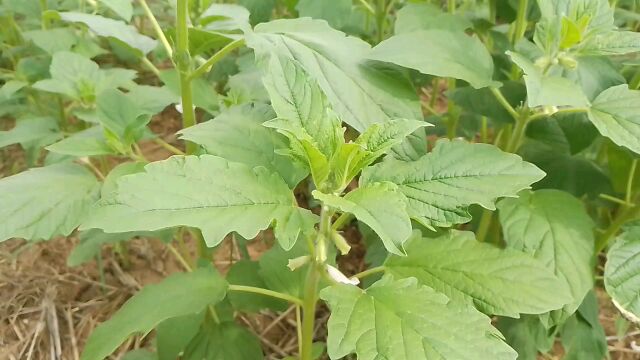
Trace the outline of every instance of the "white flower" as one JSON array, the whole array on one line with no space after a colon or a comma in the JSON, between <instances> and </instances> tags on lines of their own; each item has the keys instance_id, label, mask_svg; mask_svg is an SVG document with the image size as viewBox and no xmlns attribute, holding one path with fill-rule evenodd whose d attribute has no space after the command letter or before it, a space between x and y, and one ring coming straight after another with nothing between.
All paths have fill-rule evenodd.
<instances>
[{"instance_id":1,"label":"white flower","mask_svg":"<svg viewBox=\"0 0 640 360\"><path fill-rule=\"evenodd\" d=\"M354 286L359 284L360 280L357 278L347 278L341 271L334 267L330 265L326 265L329 276L339 283L354 285Z\"/></svg>"}]
</instances>

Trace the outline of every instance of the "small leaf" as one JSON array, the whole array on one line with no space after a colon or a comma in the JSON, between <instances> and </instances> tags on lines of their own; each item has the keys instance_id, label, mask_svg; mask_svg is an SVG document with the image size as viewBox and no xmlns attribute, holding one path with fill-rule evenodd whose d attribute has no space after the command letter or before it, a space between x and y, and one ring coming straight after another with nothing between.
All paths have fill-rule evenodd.
<instances>
[{"instance_id":1,"label":"small leaf","mask_svg":"<svg viewBox=\"0 0 640 360\"><path fill-rule=\"evenodd\" d=\"M392 63L419 71L426 74L444 77L452 77L466 81L476 88L481 88L490 86L496 87L501 84L492 80L493 72L493 60L483 43L476 37L471 37L462 32L457 32L438 30L422 30L393 36L374 47L368 56L369 59ZM405 44L421 44L416 47L409 47Z\"/></svg>"},{"instance_id":2,"label":"small leaf","mask_svg":"<svg viewBox=\"0 0 640 360\"><path fill-rule=\"evenodd\" d=\"M564 283L557 278L554 273L546 268L544 264L516 250L498 248L475 240L473 233L454 231L437 238L413 238L408 244L406 250L408 255L404 257L392 256L385 262L385 268L397 278L416 277L421 284L429 286L446 295L452 300L471 303L486 314L518 317L520 313L537 314L561 308L572 299Z\"/></svg>"},{"instance_id":3,"label":"small leaf","mask_svg":"<svg viewBox=\"0 0 640 360\"><path fill-rule=\"evenodd\" d=\"M397 34L408 33L421 30L445 30L455 32L462 32L472 27L472 24L462 16L442 12L439 7L429 3L408 3L397 12L394 32Z\"/></svg>"},{"instance_id":4,"label":"small leaf","mask_svg":"<svg viewBox=\"0 0 640 360\"><path fill-rule=\"evenodd\" d=\"M473 308L448 300L446 296L440 294L425 286L419 286L414 278L405 279L394 281L392 277L387 276L364 291L353 285L334 285L321 291L320 297L328 303L331 313L328 324L327 350L331 359L339 359L352 353L356 353L359 359L423 360L436 359L463 360L481 358L500 360L516 359L517 354L502 341L500 333L491 326L490 319Z\"/></svg>"},{"instance_id":5,"label":"small leaf","mask_svg":"<svg viewBox=\"0 0 640 360\"><path fill-rule=\"evenodd\" d=\"M587 107L589 102L578 84L566 78L550 75L543 75L541 70L525 57L517 53L508 51L507 53L513 62L523 70L527 91L527 102L529 107L546 106L562 106Z\"/></svg>"},{"instance_id":6,"label":"small leaf","mask_svg":"<svg viewBox=\"0 0 640 360\"><path fill-rule=\"evenodd\" d=\"M93 32L100 36L106 37L117 40L133 49L135 49L139 56L145 55L154 49L157 45L157 41L138 32L133 26L129 25L122 21L107 18L97 15L87 14L75 12L59 12L61 20L69 22L77 22L85 24Z\"/></svg>"},{"instance_id":7,"label":"small leaf","mask_svg":"<svg viewBox=\"0 0 640 360\"><path fill-rule=\"evenodd\" d=\"M397 189L396 185L389 183L373 183L361 187L348 193L343 197L331 194L325 194L315 190L312 195L326 205L354 215L359 220L365 223L378 234L389 252L401 255L405 254L403 244L411 234L411 224L409 216L406 210L406 199Z\"/></svg>"},{"instance_id":8,"label":"small leaf","mask_svg":"<svg viewBox=\"0 0 640 360\"><path fill-rule=\"evenodd\" d=\"M86 216L93 204L97 199L100 186L97 180L89 170L77 164L67 163L31 169L0 180L0 242L15 237L30 240L48 239L60 235L67 236L79 225Z\"/></svg>"},{"instance_id":9,"label":"small leaf","mask_svg":"<svg viewBox=\"0 0 640 360\"><path fill-rule=\"evenodd\" d=\"M534 166L521 160L517 155L504 153L494 146L485 144L472 144L461 141L439 140L432 152L413 162L406 162L395 160L388 160L365 169L360 181L364 184L387 181L397 184L400 190L408 199L407 208L411 217L428 227L443 226L468 222L471 218L467 208L472 204L478 204L490 210L495 209L495 201L500 197L516 195L518 191L526 188L543 177L544 173Z\"/></svg>"},{"instance_id":10,"label":"small leaf","mask_svg":"<svg viewBox=\"0 0 640 360\"><path fill-rule=\"evenodd\" d=\"M117 152L108 145L101 126L95 126L74 134L60 141L46 147L46 150L59 154L81 157L117 154Z\"/></svg>"},{"instance_id":11,"label":"small leaf","mask_svg":"<svg viewBox=\"0 0 640 360\"><path fill-rule=\"evenodd\" d=\"M323 1L307 0L299 0L296 6L300 17L310 17L316 19L322 19L327 21L330 26L337 29L341 29L346 25L350 18L352 10L352 0L327 0Z\"/></svg>"},{"instance_id":12,"label":"small leaf","mask_svg":"<svg viewBox=\"0 0 640 360\"><path fill-rule=\"evenodd\" d=\"M130 96L118 90L105 90L97 100L97 116L100 122L108 132L113 134L127 147L136 142L142 137L145 127L152 117L147 112L136 104Z\"/></svg>"},{"instance_id":13,"label":"small leaf","mask_svg":"<svg viewBox=\"0 0 640 360\"><path fill-rule=\"evenodd\" d=\"M121 18L127 22L130 22L133 12L132 0L98 0L105 5L114 12Z\"/></svg>"},{"instance_id":14,"label":"small leaf","mask_svg":"<svg viewBox=\"0 0 640 360\"><path fill-rule=\"evenodd\" d=\"M640 90L630 90L626 84L612 87L604 91L596 97L589 111L589 118L593 124L597 127L601 134L609 138L615 143L625 147L636 153L640 153Z\"/></svg>"},{"instance_id":15,"label":"small leaf","mask_svg":"<svg viewBox=\"0 0 640 360\"><path fill-rule=\"evenodd\" d=\"M201 229L208 246L218 245L228 233L235 231L245 238L252 238L275 222L274 228L276 237L284 248L291 248L301 233L312 231L317 217L307 210L297 207L291 191L281 177L260 166L255 169L211 155L199 156L175 156L163 161L151 163L145 167L145 172L124 177L119 180L117 192L113 199L103 200L83 225L84 229L99 228L107 232L150 231L179 226L191 226Z\"/></svg>"},{"instance_id":16,"label":"small leaf","mask_svg":"<svg viewBox=\"0 0 640 360\"><path fill-rule=\"evenodd\" d=\"M94 360L103 359L108 356L123 342L130 336L134 334L146 334L164 320L171 318L200 312L208 305L214 304L222 300L225 296L228 285L224 279L211 267L197 269L190 273L176 273L166 278L158 284L146 286L130 299L108 320L97 327L88 339L81 357L82 360Z\"/></svg>"},{"instance_id":17,"label":"small leaf","mask_svg":"<svg viewBox=\"0 0 640 360\"><path fill-rule=\"evenodd\" d=\"M260 344L260 339L246 328L239 325L232 321L225 321L219 324L211 323L205 324L201 330L194 338L184 351L183 359L228 360L250 360L263 359L264 357Z\"/></svg>"},{"instance_id":18,"label":"small leaf","mask_svg":"<svg viewBox=\"0 0 640 360\"><path fill-rule=\"evenodd\" d=\"M574 299L560 311L554 311L551 315L553 321L558 324L575 312L586 294L593 287L592 271L594 242L593 231L594 224L579 200L564 192L556 190L540 190L533 192L527 191L521 193L518 199L504 199L498 204L500 219L505 236L507 247L528 253L545 264L550 269L565 283Z\"/></svg>"},{"instance_id":19,"label":"small leaf","mask_svg":"<svg viewBox=\"0 0 640 360\"><path fill-rule=\"evenodd\" d=\"M156 328L156 340L157 356L158 360L176 360L182 352L199 332L205 317L206 309L199 313L195 313L171 318L165 320L158 324Z\"/></svg>"},{"instance_id":20,"label":"small leaf","mask_svg":"<svg viewBox=\"0 0 640 360\"><path fill-rule=\"evenodd\" d=\"M604 280L606 291L611 297L614 304L626 318L636 323L640 323L640 298L637 296L640 291L640 263L636 260L640 255L640 223L632 222L625 227L623 232L609 250L607 254L607 261L605 267Z\"/></svg>"},{"instance_id":21,"label":"small leaf","mask_svg":"<svg viewBox=\"0 0 640 360\"><path fill-rule=\"evenodd\" d=\"M56 120L50 117L34 117L32 118L17 119L15 127L7 131L0 131L0 148L13 144L37 141L44 139L52 139L47 141L53 142L63 136L62 135L59 130Z\"/></svg>"},{"instance_id":22,"label":"small leaf","mask_svg":"<svg viewBox=\"0 0 640 360\"><path fill-rule=\"evenodd\" d=\"M268 105L245 105L232 107L211 120L179 131L182 138L202 145L207 153L221 157L231 161L243 163L251 167L262 166L281 175L291 189L309 174L302 164L286 156L278 154L277 151L288 147L288 142L285 136L279 134L273 129L263 126L264 122L272 119L276 116Z\"/></svg>"},{"instance_id":23,"label":"small leaf","mask_svg":"<svg viewBox=\"0 0 640 360\"><path fill-rule=\"evenodd\" d=\"M46 52L51 55L61 51L68 51L72 49L72 47L78 43L78 39L72 28L52 28L44 30L32 30L23 33L23 36L27 39L31 41L37 46Z\"/></svg>"}]
</instances>

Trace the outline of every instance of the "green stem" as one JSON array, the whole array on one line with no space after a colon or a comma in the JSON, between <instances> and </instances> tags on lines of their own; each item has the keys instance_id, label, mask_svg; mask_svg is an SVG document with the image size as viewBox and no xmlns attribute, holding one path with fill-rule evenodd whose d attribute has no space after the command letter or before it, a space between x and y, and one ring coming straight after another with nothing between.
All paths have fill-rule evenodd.
<instances>
[{"instance_id":1,"label":"green stem","mask_svg":"<svg viewBox=\"0 0 640 360\"><path fill-rule=\"evenodd\" d=\"M303 300L293 296L283 293L261 288L249 286L239 285L229 285L228 290L231 291L252 293L259 294L283 300L290 302L298 306L303 306Z\"/></svg>"},{"instance_id":2,"label":"green stem","mask_svg":"<svg viewBox=\"0 0 640 360\"><path fill-rule=\"evenodd\" d=\"M303 303L302 306L302 339L300 342L300 360L313 360L313 342L315 322L315 315L318 298L318 290L321 274L324 270L324 256L326 249L325 239L330 239L331 230L331 221L332 213L327 206L322 205L319 228L315 248L312 250L311 259L305 282Z\"/></svg>"},{"instance_id":3,"label":"green stem","mask_svg":"<svg viewBox=\"0 0 640 360\"><path fill-rule=\"evenodd\" d=\"M245 39L238 39L228 44L217 52L210 58L204 63L191 73L188 78L190 81L202 75L207 72L210 68L222 59L228 54L235 49L244 45L245 43Z\"/></svg>"},{"instance_id":4,"label":"green stem","mask_svg":"<svg viewBox=\"0 0 640 360\"><path fill-rule=\"evenodd\" d=\"M183 119L182 124L184 129L196 125L195 114L193 104L192 88L189 74L191 70L191 59L189 53L188 42L188 0L177 0L176 31L176 52L175 61L179 72ZM190 142L186 142L186 153L191 154L195 153L197 149L197 144Z\"/></svg>"},{"instance_id":5,"label":"green stem","mask_svg":"<svg viewBox=\"0 0 640 360\"><path fill-rule=\"evenodd\" d=\"M637 217L640 213L640 206L636 206L632 207L628 207L621 209L615 219L610 225L607 229L596 241L595 250L595 255L603 251L609 242L619 231L626 222L631 220Z\"/></svg>"},{"instance_id":6,"label":"green stem","mask_svg":"<svg viewBox=\"0 0 640 360\"><path fill-rule=\"evenodd\" d=\"M157 138L153 140L155 142L162 147L176 155L186 155L183 151L168 143L162 139L161 138Z\"/></svg>"},{"instance_id":7,"label":"green stem","mask_svg":"<svg viewBox=\"0 0 640 360\"><path fill-rule=\"evenodd\" d=\"M153 14L146 1L147 0L139 0L139 2L145 13L145 14L152 24L153 28L156 33L158 38L162 44L169 57L172 58L173 54L172 48L162 29L157 20Z\"/></svg>"},{"instance_id":8,"label":"green stem","mask_svg":"<svg viewBox=\"0 0 640 360\"><path fill-rule=\"evenodd\" d=\"M41 15L41 26L43 30L46 30L48 27L48 22L46 18L45 13L48 9L47 4L47 0L40 0L39 3L40 3Z\"/></svg>"},{"instance_id":9,"label":"green stem","mask_svg":"<svg viewBox=\"0 0 640 360\"><path fill-rule=\"evenodd\" d=\"M516 121L520 116L519 113L515 110L507 100L499 89L494 87L490 87L491 92L493 93L497 100L507 111Z\"/></svg>"},{"instance_id":10,"label":"green stem","mask_svg":"<svg viewBox=\"0 0 640 360\"><path fill-rule=\"evenodd\" d=\"M483 209L479 224L477 229L476 234L477 241L482 242L486 240L487 235L492 223L493 217L493 212L487 209Z\"/></svg>"},{"instance_id":11,"label":"green stem","mask_svg":"<svg viewBox=\"0 0 640 360\"><path fill-rule=\"evenodd\" d=\"M384 272L387 269L383 266L377 266L379 267L374 267L366 270L354 275L353 277L360 279L378 273Z\"/></svg>"},{"instance_id":12,"label":"green stem","mask_svg":"<svg viewBox=\"0 0 640 360\"><path fill-rule=\"evenodd\" d=\"M524 136L529 119L523 116L517 119L516 122L513 133L505 150L507 152L514 153L517 151Z\"/></svg>"},{"instance_id":13,"label":"green stem","mask_svg":"<svg viewBox=\"0 0 640 360\"><path fill-rule=\"evenodd\" d=\"M527 27L527 18L528 0L519 0L519 6L517 12L517 16L512 40L512 44L515 45L519 40L523 38Z\"/></svg>"},{"instance_id":14,"label":"green stem","mask_svg":"<svg viewBox=\"0 0 640 360\"><path fill-rule=\"evenodd\" d=\"M342 213L336 220L332 225L332 229L336 231L339 230L353 219L353 214L349 213Z\"/></svg>"},{"instance_id":15,"label":"green stem","mask_svg":"<svg viewBox=\"0 0 640 360\"><path fill-rule=\"evenodd\" d=\"M365 0L359 0L359 2L371 15L375 15L376 12L374 8Z\"/></svg>"},{"instance_id":16,"label":"green stem","mask_svg":"<svg viewBox=\"0 0 640 360\"><path fill-rule=\"evenodd\" d=\"M564 109L560 109L554 113L550 114L542 112L533 114L528 118L529 122L542 118L544 118L548 117L552 115L561 114L568 114L583 113L588 111L588 108L566 108Z\"/></svg>"},{"instance_id":17,"label":"green stem","mask_svg":"<svg viewBox=\"0 0 640 360\"><path fill-rule=\"evenodd\" d=\"M625 199L627 203L631 202L632 191L637 164L638 160L633 158L632 162L627 182Z\"/></svg>"},{"instance_id":18,"label":"green stem","mask_svg":"<svg viewBox=\"0 0 640 360\"><path fill-rule=\"evenodd\" d=\"M160 71L149 59L144 56L141 59L142 63L155 75L158 76L160 75Z\"/></svg>"}]
</instances>

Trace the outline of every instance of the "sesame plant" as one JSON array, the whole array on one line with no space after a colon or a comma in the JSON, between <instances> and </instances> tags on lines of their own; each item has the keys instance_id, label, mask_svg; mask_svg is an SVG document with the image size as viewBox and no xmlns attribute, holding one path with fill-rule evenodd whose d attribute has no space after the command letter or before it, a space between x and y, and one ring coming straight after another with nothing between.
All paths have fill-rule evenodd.
<instances>
[{"instance_id":1,"label":"sesame plant","mask_svg":"<svg viewBox=\"0 0 640 360\"><path fill-rule=\"evenodd\" d=\"M24 164L4 161L0 183L0 241L19 237L31 243L76 234L80 240L67 261L71 267L102 258L102 246L109 246L125 264L128 260L127 241L136 237L160 239L184 270L143 288L93 331L82 352L82 360L106 359L133 335L155 333L154 348L127 354L128 359L256 360L267 356L259 338L238 320L238 314L293 311L297 327L297 347L277 359L534 359L551 351L557 341L564 347L564 359L607 359L607 339L598 318L598 301L611 301L621 314L622 336L640 317L640 182L636 179L640 149L640 2L633 0L446 1L340 0L240 0L232 4L204 0L148 1L4 1L1 6L0 113L8 125L0 133L0 147L18 144L24 152ZM173 107L181 120L180 143L160 138L150 127L153 116ZM226 243L240 250L241 258L222 271L211 261ZM152 142L173 155L153 162L143 148ZM257 254L248 251L258 238L271 247ZM197 256L192 257L185 242L196 244ZM360 257L363 267L344 266ZM598 299L594 289L605 289L607 295ZM327 324L318 314L329 311Z\"/></svg>"}]
</instances>

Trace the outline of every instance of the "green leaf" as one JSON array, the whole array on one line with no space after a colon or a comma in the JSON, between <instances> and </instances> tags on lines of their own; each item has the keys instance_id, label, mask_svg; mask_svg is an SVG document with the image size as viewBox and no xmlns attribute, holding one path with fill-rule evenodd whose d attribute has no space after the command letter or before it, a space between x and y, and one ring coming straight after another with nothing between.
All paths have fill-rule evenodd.
<instances>
[{"instance_id":1,"label":"green leaf","mask_svg":"<svg viewBox=\"0 0 640 360\"><path fill-rule=\"evenodd\" d=\"M92 31L98 35L119 41L121 43L135 50L138 56L145 55L154 49L157 45L157 41L138 32L133 26L129 25L122 21L107 18L97 15L87 14L75 12L59 12L60 17L63 21L83 23Z\"/></svg>"},{"instance_id":2,"label":"green leaf","mask_svg":"<svg viewBox=\"0 0 640 360\"><path fill-rule=\"evenodd\" d=\"M546 75L529 60L522 55L514 52L508 51L507 53L513 62L523 70L525 82L527 89L527 102L529 107L546 106L562 106L587 107L589 102L579 85L566 78L550 75Z\"/></svg>"},{"instance_id":3,"label":"green leaf","mask_svg":"<svg viewBox=\"0 0 640 360\"><path fill-rule=\"evenodd\" d=\"M518 360L538 360L538 352L545 353L551 349L555 341L555 331L551 331L546 329L539 316L531 315L523 315L520 319L504 318L500 318L497 327L504 335L508 344L518 352Z\"/></svg>"},{"instance_id":4,"label":"green leaf","mask_svg":"<svg viewBox=\"0 0 640 360\"><path fill-rule=\"evenodd\" d=\"M103 183L103 186L101 190L101 199L114 198L117 194L117 183L120 178L124 176L144 172L146 164L147 163L139 161L141 162L127 162L119 164L112 169L107 175Z\"/></svg>"},{"instance_id":5,"label":"green leaf","mask_svg":"<svg viewBox=\"0 0 640 360\"><path fill-rule=\"evenodd\" d=\"M146 172L124 177L118 181L118 190L113 199L101 202L82 228L100 228L107 232L150 231L179 226L190 226L200 228L209 247L219 244L228 233L235 231L245 238L252 238L274 222L275 235L281 245L288 249L292 247L300 233L311 232L318 217L307 210L297 207L291 191L282 178L262 167L252 169L244 164L234 163L212 155L199 156L175 156L163 161L151 163L145 167Z\"/></svg>"},{"instance_id":6,"label":"green leaf","mask_svg":"<svg viewBox=\"0 0 640 360\"><path fill-rule=\"evenodd\" d=\"M74 134L60 141L46 147L47 150L55 153L79 157L117 154L117 152L108 145L101 126L95 126Z\"/></svg>"},{"instance_id":7,"label":"green leaf","mask_svg":"<svg viewBox=\"0 0 640 360\"><path fill-rule=\"evenodd\" d=\"M397 34L408 33L421 30L445 30L455 32L462 32L472 27L471 23L463 17L456 15L442 12L440 8L429 3L408 3L397 12L394 31Z\"/></svg>"},{"instance_id":8,"label":"green leaf","mask_svg":"<svg viewBox=\"0 0 640 360\"><path fill-rule=\"evenodd\" d=\"M126 94L118 90L105 90L97 100L97 118L104 127L108 134L113 134L127 147L134 143L142 137L144 129L152 117L141 108Z\"/></svg>"},{"instance_id":9,"label":"green leaf","mask_svg":"<svg viewBox=\"0 0 640 360\"><path fill-rule=\"evenodd\" d=\"M414 278L405 279L394 281L392 277L387 276L364 291L354 286L341 284L332 286L321 291L320 297L328 303L331 313L328 324L327 350L331 359L339 359L352 353L356 353L359 359L379 359L412 360L441 359L455 360L483 358L490 359L515 359L517 354L501 340L501 334L491 326L490 319L473 308L464 306L455 302L425 286L419 286Z\"/></svg>"},{"instance_id":10,"label":"green leaf","mask_svg":"<svg viewBox=\"0 0 640 360\"><path fill-rule=\"evenodd\" d=\"M541 142L553 149L556 152L560 154L578 154L592 144L598 135L598 130L591 124L585 112L575 114L557 114L551 117L531 122L527 127L526 133L527 137Z\"/></svg>"},{"instance_id":11,"label":"green leaf","mask_svg":"<svg viewBox=\"0 0 640 360\"><path fill-rule=\"evenodd\" d=\"M191 314L170 318L163 321L156 327L156 344L158 355L158 360L176 360L181 352L187 347L192 340L199 332L205 318L206 310L199 313Z\"/></svg>"},{"instance_id":12,"label":"green leaf","mask_svg":"<svg viewBox=\"0 0 640 360\"><path fill-rule=\"evenodd\" d=\"M270 309L278 311L283 311L287 309L288 304L280 300L258 294L245 293L239 292L229 292L228 297L235 310L252 313L257 313L265 309ZM247 260L240 260L232 265L227 275L227 281L235 285L242 285L263 288L268 288L260 273L260 266L258 262Z\"/></svg>"},{"instance_id":13,"label":"green leaf","mask_svg":"<svg viewBox=\"0 0 640 360\"><path fill-rule=\"evenodd\" d=\"M200 16L199 22L207 28L205 29L212 30L226 31L233 30L244 30L250 27L249 22L250 12L245 8L235 4L222 4L212 3Z\"/></svg>"},{"instance_id":14,"label":"green leaf","mask_svg":"<svg viewBox=\"0 0 640 360\"><path fill-rule=\"evenodd\" d=\"M252 25L262 22L268 21L271 17L272 12L276 5L277 0L239 0L238 4L248 9L250 13L250 20Z\"/></svg>"},{"instance_id":15,"label":"green leaf","mask_svg":"<svg viewBox=\"0 0 640 360\"><path fill-rule=\"evenodd\" d=\"M584 46L579 49L579 53L587 55L602 55L606 56L623 55L640 51L640 33L629 31L610 31L605 33L596 35Z\"/></svg>"},{"instance_id":16,"label":"green leaf","mask_svg":"<svg viewBox=\"0 0 640 360\"><path fill-rule=\"evenodd\" d=\"M8 100L12 98L16 93L28 85L30 84L26 81L16 80L7 80L0 88L0 101L4 100Z\"/></svg>"},{"instance_id":17,"label":"green leaf","mask_svg":"<svg viewBox=\"0 0 640 360\"><path fill-rule=\"evenodd\" d=\"M34 117L17 120L15 127L7 131L0 131L0 148L13 144L37 141L44 139L50 139L54 141L62 136L59 130L56 120L50 117Z\"/></svg>"},{"instance_id":18,"label":"green leaf","mask_svg":"<svg viewBox=\"0 0 640 360\"><path fill-rule=\"evenodd\" d=\"M321 19L326 20L331 27L338 29L342 28L346 25L350 18L352 10L352 0L327 0L323 1L307 0L299 0L296 6L300 17L310 17L316 19Z\"/></svg>"},{"instance_id":19,"label":"green leaf","mask_svg":"<svg viewBox=\"0 0 640 360\"><path fill-rule=\"evenodd\" d=\"M99 188L99 183L90 171L79 165L67 163L37 168L33 168L21 173L1 179L0 186L0 241L15 237L29 240L48 239L60 235L67 236L78 226L88 213L92 205L97 199Z\"/></svg>"},{"instance_id":20,"label":"green leaf","mask_svg":"<svg viewBox=\"0 0 640 360\"><path fill-rule=\"evenodd\" d=\"M61 51L69 51L79 41L72 28L52 28L54 29L38 30L32 30L23 33L23 36L34 43L35 45L51 55Z\"/></svg>"},{"instance_id":21,"label":"green leaf","mask_svg":"<svg viewBox=\"0 0 640 360\"><path fill-rule=\"evenodd\" d=\"M640 298L637 296L640 291L640 265L637 260L640 255L640 223L636 222L632 222L625 227L623 232L609 250L607 254L607 261L605 267L604 280L606 291L611 297L613 303L627 319L637 323L640 318Z\"/></svg>"},{"instance_id":22,"label":"green leaf","mask_svg":"<svg viewBox=\"0 0 640 360\"><path fill-rule=\"evenodd\" d=\"M126 22L130 22L133 12L132 0L98 0L105 5L115 13Z\"/></svg>"},{"instance_id":23,"label":"green leaf","mask_svg":"<svg viewBox=\"0 0 640 360\"><path fill-rule=\"evenodd\" d=\"M445 226L467 222L472 220L467 208L472 204L478 204L490 210L495 209L494 203L499 197L514 196L521 190L526 188L543 177L544 173L534 166L523 161L516 155L504 153L494 146L485 144L472 144L462 141L439 140L432 152L413 162L406 162L395 160L389 160L365 169L360 181L364 184L387 181L397 184L400 190L408 199L407 208L411 217L428 227Z\"/></svg>"},{"instance_id":24,"label":"green leaf","mask_svg":"<svg viewBox=\"0 0 640 360\"><path fill-rule=\"evenodd\" d=\"M531 314L538 314L561 308L565 304L572 300L564 283L557 278L554 273L546 268L544 264L521 252L509 249L500 249L488 244L477 242L471 232L453 231L437 238L413 238L406 246L407 257L392 256L385 262L385 268L396 278L416 277L421 285L426 285L448 296L451 300L471 303L486 314L518 317L520 313Z\"/></svg>"},{"instance_id":25,"label":"green leaf","mask_svg":"<svg viewBox=\"0 0 640 360\"><path fill-rule=\"evenodd\" d=\"M205 325L203 329L199 332L185 350L183 358L186 359L227 360L250 360L263 359L264 357L260 344L259 338L248 330L232 321L226 321L219 324L212 323Z\"/></svg>"},{"instance_id":26,"label":"green leaf","mask_svg":"<svg viewBox=\"0 0 640 360\"><path fill-rule=\"evenodd\" d=\"M577 77L583 91L591 102L601 93L608 88L626 83L625 78L620 74L619 70L608 58L600 56L581 56L578 60Z\"/></svg>"},{"instance_id":27,"label":"green leaf","mask_svg":"<svg viewBox=\"0 0 640 360\"><path fill-rule=\"evenodd\" d=\"M592 270L594 245L593 222L587 213L581 201L564 192L555 190L541 190L533 192L522 192L518 199L505 199L498 203L499 213L507 247L529 253L542 262L562 280L570 291L573 301L564 306L562 310L553 312L551 316L554 323L559 323L575 312L586 294L593 287Z\"/></svg>"},{"instance_id":28,"label":"green leaf","mask_svg":"<svg viewBox=\"0 0 640 360\"><path fill-rule=\"evenodd\" d=\"M122 360L157 360L158 358L156 354L148 350L142 349L138 349L136 350L130 351L125 354L122 358Z\"/></svg>"},{"instance_id":29,"label":"green leaf","mask_svg":"<svg viewBox=\"0 0 640 360\"><path fill-rule=\"evenodd\" d=\"M397 72L365 63L366 57L370 51L370 45L360 39L348 36L329 27L324 20L298 19L282 19L257 25L254 32L246 35L247 45L254 49L260 63L266 67L273 53L296 60L317 83L326 95L333 108L342 120L359 131L363 131L371 124L394 118L422 119L418 98L415 91L407 80Z\"/></svg>"},{"instance_id":30,"label":"green leaf","mask_svg":"<svg viewBox=\"0 0 640 360\"><path fill-rule=\"evenodd\" d=\"M287 138L272 129L263 126L264 122L272 119L276 116L268 105L248 104L228 109L213 119L179 131L182 139L188 140L202 145L207 153L221 157L231 161L243 163L251 167L262 166L281 175L290 188L294 188L308 173L303 165L286 156L278 154L277 150L288 148Z\"/></svg>"},{"instance_id":31,"label":"green leaf","mask_svg":"<svg viewBox=\"0 0 640 360\"><path fill-rule=\"evenodd\" d=\"M271 99L272 106L278 117L264 126L275 128L290 137L300 141L306 140L321 152L326 158L330 158L343 140L341 125L340 121L328 112L328 102L317 83L307 75L301 65L295 61L282 56L273 55L269 63L269 70L263 80Z\"/></svg>"},{"instance_id":32,"label":"green leaf","mask_svg":"<svg viewBox=\"0 0 640 360\"><path fill-rule=\"evenodd\" d=\"M412 229L410 219L406 209L406 199L397 189L396 185L389 183L371 183L350 192L343 197L332 194L325 194L316 190L313 191L313 196L324 204L344 212L351 213L359 220L365 223L378 234L389 252L401 255L405 254L403 243L409 238Z\"/></svg>"},{"instance_id":33,"label":"green leaf","mask_svg":"<svg viewBox=\"0 0 640 360\"><path fill-rule=\"evenodd\" d=\"M626 84L609 88L596 97L589 111L589 118L593 124L597 127L601 134L611 139L614 143L627 148L636 153L640 153L640 90L630 90Z\"/></svg>"},{"instance_id":34,"label":"green leaf","mask_svg":"<svg viewBox=\"0 0 640 360\"><path fill-rule=\"evenodd\" d=\"M393 63L405 67L417 70L425 74L443 77L451 77L466 81L475 88L481 88L490 86L496 87L501 84L492 80L494 67L492 58L483 43L476 37L469 36L462 32L456 32L441 30L422 30L393 36L374 47L368 56L369 59ZM406 46L406 44L420 44L420 46Z\"/></svg>"},{"instance_id":35,"label":"green leaf","mask_svg":"<svg viewBox=\"0 0 640 360\"><path fill-rule=\"evenodd\" d=\"M200 312L208 305L214 304L222 300L225 296L228 285L224 279L210 266L190 273L176 273L166 278L160 283L146 286L130 299L108 320L99 325L92 333L85 346L81 359L86 360L103 359L108 356L123 342L130 336L134 334L146 334L164 320L171 318Z\"/></svg>"},{"instance_id":36,"label":"green leaf","mask_svg":"<svg viewBox=\"0 0 640 360\"><path fill-rule=\"evenodd\" d=\"M50 69L51 79L40 80L33 85L34 88L41 90L65 95L88 104L93 104L102 92L106 90L112 90L121 87L127 88L132 85L136 74L133 70L115 68L111 69L100 69L98 64L80 55L73 53L64 51L55 53L52 58Z\"/></svg>"},{"instance_id":37,"label":"green leaf","mask_svg":"<svg viewBox=\"0 0 640 360\"><path fill-rule=\"evenodd\" d=\"M607 358L609 353L608 348L607 339L603 328L599 321L599 312L597 299L594 292L590 291L578 310L563 326L561 330L561 338L565 353L563 360L601 360Z\"/></svg>"},{"instance_id":38,"label":"green leaf","mask_svg":"<svg viewBox=\"0 0 640 360\"><path fill-rule=\"evenodd\" d=\"M148 114L158 114L168 106L174 103L178 103L181 99L177 96L166 86L157 86L137 85L130 88L127 96L135 102L135 104Z\"/></svg>"}]
</instances>

